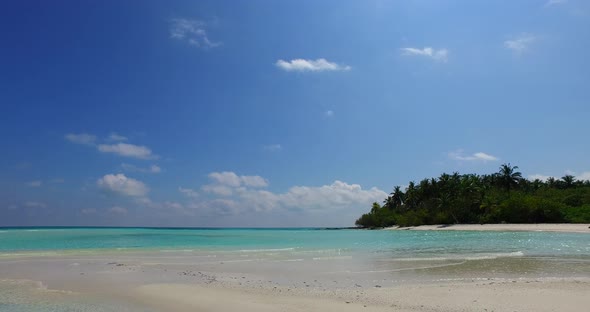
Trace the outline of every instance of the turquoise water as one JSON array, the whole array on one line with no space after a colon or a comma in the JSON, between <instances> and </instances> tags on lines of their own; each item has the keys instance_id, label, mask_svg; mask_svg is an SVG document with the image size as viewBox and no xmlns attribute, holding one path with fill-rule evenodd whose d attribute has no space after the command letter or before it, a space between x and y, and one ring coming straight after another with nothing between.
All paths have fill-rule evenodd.
<instances>
[{"instance_id":1,"label":"turquoise water","mask_svg":"<svg viewBox=\"0 0 590 312\"><path fill-rule=\"evenodd\" d=\"M5 256L26 253L66 252L71 253L80 252L127 251L174 250L217 251L238 251L242 252L271 250L286 251L332 251L340 253L360 253L376 255L391 258L433 258L437 257L464 258L519 255L559 257L590 258L590 235L581 233L519 232L450 231L381 231L306 229L173 229L135 228L0 228L0 254Z\"/></svg>"}]
</instances>

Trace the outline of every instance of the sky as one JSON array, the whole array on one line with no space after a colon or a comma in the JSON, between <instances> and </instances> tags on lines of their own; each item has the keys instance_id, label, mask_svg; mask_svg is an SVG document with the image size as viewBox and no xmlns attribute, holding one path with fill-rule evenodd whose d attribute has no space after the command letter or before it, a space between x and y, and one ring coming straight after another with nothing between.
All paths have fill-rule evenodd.
<instances>
[{"instance_id":1,"label":"sky","mask_svg":"<svg viewBox=\"0 0 590 312\"><path fill-rule=\"evenodd\" d=\"M542 179L572 174L580 179L590 179L590 146L588 142L590 111L590 2L581 0L463 1L439 0L387 1L240 1L1 1L0 7L0 226L57 225L229 227L349 226L376 201L381 203L394 186L446 173L493 173L503 162L518 166L525 177Z\"/></svg>"}]
</instances>

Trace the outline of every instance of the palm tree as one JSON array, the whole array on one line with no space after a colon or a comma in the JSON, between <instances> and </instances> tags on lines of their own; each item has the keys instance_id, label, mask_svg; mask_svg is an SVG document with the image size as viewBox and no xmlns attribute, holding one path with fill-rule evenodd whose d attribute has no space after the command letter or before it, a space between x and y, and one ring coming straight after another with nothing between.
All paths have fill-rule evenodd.
<instances>
[{"instance_id":1,"label":"palm tree","mask_svg":"<svg viewBox=\"0 0 590 312\"><path fill-rule=\"evenodd\" d=\"M454 207L453 199L451 195L447 193L443 193L439 196L441 197L436 198L437 203L437 207L440 212L443 212L448 211L452 217L455 223L456 224L460 223L453 212L453 205Z\"/></svg>"},{"instance_id":2,"label":"palm tree","mask_svg":"<svg viewBox=\"0 0 590 312\"><path fill-rule=\"evenodd\" d=\"M376 202L375 201L372 205L371 212L371 214L376 214L379 210L380 208L381 210L381 206Z\"/></svg>"},{"instance_id":3,"label":"palm tree","mask_svg":"<svg viewBox=\"0 0 590 312\"><path fill-rule=\"evenodd\" d=\"M575 181L575 177L571 175L565 175L565 176L561 178L563 180L565 188L569 188L573 187Z\"/></svg>"},{"instance_id":4,"label":"palm tree","mask_svg":"<svg viewBox=\"0 0 590 312\"><path fill-rule=\"evenodd\" d=\"M499 169L500 169L498 176L500 184L508 191L519 183L522 179L522 173L517 171L518 166L511 166L509 162L508 164L502 164Z\"/></svg>"},{"instance_id":5,"label":"palm tree","mask_svg":"<svg viewBox=\"0 0 590 312\"><path fill-rule=\"evenodd\" d=\"M542 181L539 179L535 179L532 183L532 187L535 191L539 189L543 186L543 181Z\"/></svg>"},{"instance_id":6,"label":"palm tree","mask_svg":"<svg viewBox=\"0 0 590 312\"><path fill-rule=\"evenodd\" d=\"M548 180L546 181L549 187L554 188L557 186L557 182L554 177L550 177L546 179Z\"/></svg>"},{"instance_id":7,"label":"palm tree","mask_svg":"<svg viewBox=\"0 0 590 312\"><path fill-rule=\"evenodd\" d=\"M405 198L405 203L407 207L406 207L408 210L413 209L416 207L417 197L417 190L415 184L415 182L411 181L410 181L407 188L406 187Z\"/></svg>"},{"instance_id":8,"label":"palm tree","mask_svg":"<svg viewBox=\"0 0 590 312\"><path fill-rule=\"evenodd\" d=\"M391 195L390 198L389 207L390 209L394 209L398 208L402 206L404 201L404 194L401 190L401 186L395 186L393 192L389 194Z\"/></svg>"}]
</instances>

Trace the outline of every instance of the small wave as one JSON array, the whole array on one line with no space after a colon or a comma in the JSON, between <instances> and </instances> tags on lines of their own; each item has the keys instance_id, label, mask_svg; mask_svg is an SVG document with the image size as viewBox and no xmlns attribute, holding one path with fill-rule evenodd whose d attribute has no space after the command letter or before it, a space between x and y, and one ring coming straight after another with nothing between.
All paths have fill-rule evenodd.
<instances>
[{"instance_id":1,"label":"small wave","mask_svg":"<svg viewBox=\"0 0 590 312\"><path fill-rule=\"evenodd\" d=\"M318 253L316 254L330 253L334 253L341 254L342 252L346 252L350 250L346 248L340 248L338 249L327 249L305 250L297 251L297 253L306 254L311 254Z\"/></svg>"},{"instance_id":2,"label":"small wave","mask_svg":"<svg viewBox=\"0 0 590 312\"><path fill-rule=\"evenodd\" d=\"M479 256L467 257L464 258L467 260L478 260L495 259L499 258L516 257L521 257L525 255L522 251L518 251L516 252L505 253L487 254L483 254Z\"/></svg>"},{"instance_id":3,"label":"small wave","mask_svg":"<svg viewBox=\"0 0 590 312\"><path fill-rule=\"evenodd\" d=\"M176 252L194 252L194 250L192 249L167 249L163 250L159 250L159 252L167 253Z\"/></svg>"},{"instance_id":4,"label":"small wave","mask_svg":"<svg viewBox=\"0 0 590 312\"><path fill-rule=\"evenodd\" d=\"M60 255L59 253L55 252L28 252L26 253L0 253L0 257L11 257L30 256L51 256Z\"/></svg>"},{"instance_id":5,"label":"small wave","mask_svg":"<svg viewBox=\"0 0 590 312\"><path fill-rule=\"evenodd\" d=\"M520 251L505 253L499 253L481 254L472 256L468 256L460 255L454 256L450 255L446 257L423 257L401 258L397 258L384 260L382 261L403 262L428 261L446 261L469 260L488 260L501 258L520 257L524 256L524 252Z\"/></svg>"},{"instance_id":6,"label":"small wave","mask_svg":"<svg viewBox=\"0 0 590 312\"><path fill-rule=\"evenodd\" d=\"M21 231L30 232L63 232L67 230L62 229L25 229Z\"/></svg>"},{"instance_id":7,"label":"small wave","mask_svg":"<svg viewBox=\"0 0 590 312\"><path fill-rule=\"evenodd\" d=\"M311 258L315 261L320 260L333 260L348 259L352 259L352 256L333 256L331 257L317 257Z\"/></svg>"},{"instance_id":8,"label":"small wave","mask_svg":"<svg viewBox=\"0 0 590 312\"><path fill-rule=\"evenodd\" d=\"M282 251L292 251L296 249L294 248L279 248L277 249L250 249L238 250L238 252L265 252Z\"/></svg>"},{"instance_id":9,"label":"small wave","mask_svg":"<svg viewBox=\"0 0 590 312\"><path fill-rule=\"evenodd\" d=\"M19 256L24 256L29 254L19 253L0 253L0 257L4 257Z\"/></svg>"},{"instance_id":10,"label":"small wave","mask_svg":"<svg viewBox=\"0 0 590 312\"><path fill-rule=\"evenodd\" d=\"M378 273L383 273L396 272L416 270L420 270L445 267L461 265L465 263L467 261L461 261L461 262L445 264L438 265L434 265L419 267L401 268L397 269L379 270L356 271L348 271L350 270L342 271L324 272L325 274L344 273L355 274Z\"/></svg>"}]
</instances>

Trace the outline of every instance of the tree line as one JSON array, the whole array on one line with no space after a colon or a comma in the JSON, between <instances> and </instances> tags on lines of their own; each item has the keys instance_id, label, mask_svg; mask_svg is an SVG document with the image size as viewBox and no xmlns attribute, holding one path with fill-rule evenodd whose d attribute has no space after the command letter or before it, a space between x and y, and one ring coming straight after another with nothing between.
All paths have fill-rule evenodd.
<instances>
[{"instance_id":1,"label":"tree line","mask_svg":"<svg viewBox=\"0 0 590 312\"><path fill-rule=\"evenodd\" d=\"M590 180L577 180L573 175L566 175L560 179L550 178L544 181L537 179L532 181L523 178L517 167L509 164L502 164L497 173L481 175L474 174L444 173L437 178L423 179L418 183L410 182L404 190L397 185L382 204L375 202L369 212L362 215L356 222L357 226L365 228L375 228L393 226L413 226L431 224L490 223L590 223Z\"/></svg>"}]
</instances>

